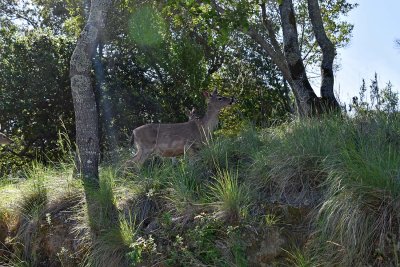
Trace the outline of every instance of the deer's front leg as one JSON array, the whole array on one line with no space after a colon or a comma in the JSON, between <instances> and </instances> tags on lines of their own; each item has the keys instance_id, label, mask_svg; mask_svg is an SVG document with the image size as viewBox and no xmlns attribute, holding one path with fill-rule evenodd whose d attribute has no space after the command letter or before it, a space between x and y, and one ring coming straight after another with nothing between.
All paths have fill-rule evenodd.
<instances>
[{"instance_id":1,"label":"deer's front leg","mask_svg":"<svg viewBox=\"0 0 400 267\"><path fill-rule=\"evenodd\" d=\"M184 156L192 157L196 154L199 149L198 145L194 142L190 142L192 143L187 143L184 148Z\"/></svg>"},{"instance_id":2,"label":"deer's front leg","mask_svg":"<svg viewBox=\"0 0 400 267\"><path fill-rule=\"evenodd\" d=\"M150 155L152 152L152 150L150 149L145 149L141 146L140 145L136 145L137 149L137 151L135 155L134 155L132 159L127 161L126 166L130 166L135 165L139 167L142 166L145 161Z\"/></svg>"}]
</instances>

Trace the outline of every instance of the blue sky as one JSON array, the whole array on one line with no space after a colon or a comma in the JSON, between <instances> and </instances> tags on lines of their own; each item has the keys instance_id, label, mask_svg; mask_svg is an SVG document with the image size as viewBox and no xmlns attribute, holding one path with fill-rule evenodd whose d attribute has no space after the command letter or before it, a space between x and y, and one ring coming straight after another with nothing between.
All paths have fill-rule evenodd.
<instances>
[{"instance_id":1,"label":"blue sky","mask_svg":"<svg viewBox=\"0 0 400 267\"><path fill-rule=\"evenodd\" d=\"M338 50L338 54L337 61L341 66L340 70L336 73L335 90L339 94L339 98L343 101L349 103L351 97L357 95L363 78L365 78L368 86L370 80L374 77L374 73L378 72L378 83L382 87L390 80L394 86L393 89L400 93L400 49L395 47L394 40L400 38L400 0L386 0L382 1L366 0L358 0L359 6L350 13L346 20L354 24L353 36L350 43L347 47ZM356 1L348 1L353 3Z\"/></svg>"}]
</instances>

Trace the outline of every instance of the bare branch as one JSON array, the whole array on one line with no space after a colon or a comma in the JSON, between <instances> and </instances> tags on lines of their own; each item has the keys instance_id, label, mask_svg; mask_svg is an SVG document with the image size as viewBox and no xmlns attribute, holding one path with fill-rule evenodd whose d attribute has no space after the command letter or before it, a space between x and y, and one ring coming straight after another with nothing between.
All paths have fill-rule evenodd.
<instances>
[{"instance_id":1,"label":"bare branch","mask_svg":"<svg viewBox=\"0 0 400 267\"><path fill-rule=\"evenodd\" d=\"M308 57L310 53L314 50L317 45L317 44L315 41L303 57L302 60L305 61Z\"/></svg>"},{"instance_id":2,"label":"bare branch","mask_svg":"<svg viewBox=\"0 0 400 267\"><path fill-rule=\"evenodd\" d=\"M275 32L273 28L272 22L268 19L266 11L266 6L265 2L260 4L261 8L263 21L263 25L264 25L268 32L268 35L270 39L272 45L277 53L281 52L281 47L278 41L277 41Z\"/></svg>"},{"instance_id":3,"label":"bare branch","mask_svg":"<svg viewBox=\"0 0 400 267\"><path fill-rule=\"evenodd\" d=\"M14 7L9 7L4 4L2 4L1 3L0 8L1 13L5 14L7 20L7 16L9 21L11 21L19 19L23 20L29 24L27 25L29 25L35 28L38 27L38 23L33 20L26 15L26 10L25 12L18 9Z\"/></svg>"},{"instance_id":4,"label":"bare branch","mask_svg":"<svg viewBox=\"0 0 400 267\"><path fill-rule=\"evenodd\" d=\"M301 51L302 51L304 42L305 34L305 26L306 22L305 21L305 17L303 16L301 23L301 35L299 44L300 50Z\"/></svg>"},{"instance_id":5,"label":"bare branch","mask_svg":"<svg viewBox=\"0 0 400 267\"><path fill-rule=\"evenodd\" d=\"M274 49L272 45L267 42L264 37L257 32L253 27L249 27L248 31L246 33L263 48L264 51L270 56L272 60L278 67L281 70L284 77L289 83L291 86L292 84L292 77L291 77L289 69L283 54L280 50L278 52Z\"/></svg>"}]
</instances>

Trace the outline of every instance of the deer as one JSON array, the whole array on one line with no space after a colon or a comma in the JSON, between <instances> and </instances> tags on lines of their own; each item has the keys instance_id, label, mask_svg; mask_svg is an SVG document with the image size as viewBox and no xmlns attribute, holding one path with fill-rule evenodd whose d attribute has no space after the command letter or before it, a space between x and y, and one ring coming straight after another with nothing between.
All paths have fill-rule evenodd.
<instances>
[{"instance_id":1,"label":"deer","mask_svg":"<svg viewBox=\"0 0 400 267\"><path fill-rule=\"evenodd\" d=\"M6 134L0 133L0 145L7 145L12 143L12 140L5 135Z\"/></svg>"},{"instance_id":2,"label":"deer","mask_svg":"<svg viewBox=\"0 0 400 267\"><path fill-rule=\"evenodd\" d=\"M187 116L189 121L197 119L199 119L199 118L196 113L196 110L193 106L192 110L190 110L187 108L185 108L185 115Z\"/></svg>"},{"instance_id":3,"label":"deer","mask_svg":"<svg viewBox=\"0 0 400 267\"><path fill-rule=\"evenodd\" d=\"M132 138L137 149L136 153L131 161L141 166L150 155L155 154L164 157L174 157L182 155L189 151L195 150L204 143L208 141L212 133L218 124L218 118L220 111L224 108L233 104L236 100L232 97L219 96L216 88L213 93L203 92L207 100L207 110L204 116L200 118L191 118L189 115L189 121L181 123L154 123L146 124L134 129L132 134Z\"/></svg>"}]
</instances>

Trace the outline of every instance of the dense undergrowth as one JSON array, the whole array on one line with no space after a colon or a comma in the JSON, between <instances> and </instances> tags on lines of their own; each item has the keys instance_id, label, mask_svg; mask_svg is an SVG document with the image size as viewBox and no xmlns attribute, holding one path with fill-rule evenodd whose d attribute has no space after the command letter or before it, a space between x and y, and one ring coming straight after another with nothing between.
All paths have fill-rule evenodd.
<instances>
[{"instance_id":1,"label":"dense undergrowth","mask_svg":"<svg viewBox=\"0 0 400 267\"><path fill-rule=\"evenodd\" d=\"M151 159L140 169L124 167L124 161L129 155L125 151L119 154L120 160L105 161L101 169L101 189L92 193L97 205L95 213L88 213L82 182L72 177L73 165L67 162L49 167L34 164L16 181L3 182L0 188L0 224L1 260L5 266L247 266L369 266L399 266L400 187L400 118L372 113L352 118L322 118L290 122L277 127L258 131L249 128L236 137L214 139L194 157L184 157L173 163L168 159Z\"/></svg>"}]
</instances>

